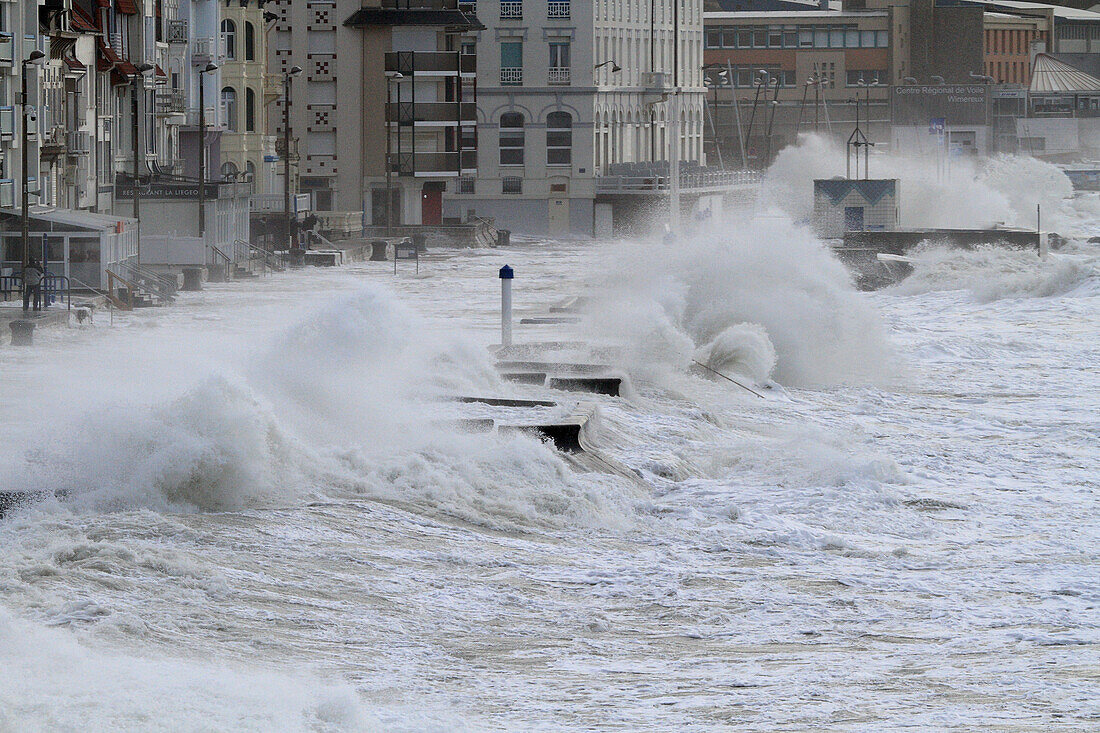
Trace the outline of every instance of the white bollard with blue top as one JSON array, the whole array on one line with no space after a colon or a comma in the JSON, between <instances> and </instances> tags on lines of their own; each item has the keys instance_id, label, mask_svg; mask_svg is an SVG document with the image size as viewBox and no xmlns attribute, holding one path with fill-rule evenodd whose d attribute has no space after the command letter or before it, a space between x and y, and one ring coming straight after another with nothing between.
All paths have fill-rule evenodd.
<instances>
[{"instance_id":1,"label":"white bollard with blue top","mask_svg":"<svg viewBox=\"0 0 1100 733\"><path fill-rule=\"evenodd\" d=\"M514 270L508 265L504 265L499 272L499 277L501 281L501 342L503 347L508 347L512 345L512 292L511 288L514 277Z\"/></svg>"}]
</instances>

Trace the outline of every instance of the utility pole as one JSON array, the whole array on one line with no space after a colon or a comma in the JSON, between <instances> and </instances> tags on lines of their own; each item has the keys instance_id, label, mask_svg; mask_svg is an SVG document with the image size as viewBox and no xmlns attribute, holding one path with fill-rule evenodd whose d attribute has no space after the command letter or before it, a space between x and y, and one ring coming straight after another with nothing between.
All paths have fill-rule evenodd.
<instances>
[{"instance_id":1,"label":"utility pole","mask_svg":"<svg viewBox=\"0 0 1100 733\"><path fill-rule=\"evenodd\" d=\"M284 76L284 154L283 158L284 170L284 225L288 254L294 249L293 228L294 221L290 206L291 196L291 168L290 164L291 124L291 80L302 73L302 68L294 65Z\"/></svg>"},{"instance_id":2,"label":"utility pole","mask_svg":"<svg viewBox=\"0 0 1100 733\"><path fill-rule=\"evenodd\" d=\"M205 243L206 224L205 217L205 203L207 170L205 102L205 81L204 76L217 70L218 66L210 62L206 67L199 71L199 132L198 136L199 144L199 224L200 234L203 238Z\"/></svg>"},{"instance_id":3,"label":"utility pole","mask_svg":"<svg viewBox=\"0 0 1100 733\"><path fill-rule=\"evenodd\" d=\"M133 216L136 222L136 244L137 262L141 263L141 232L140 201L139 128L139 117L138 84L143 81L145 74L155 68L146 62L135 66L135 72L131 80L132 151L133 157Z\"/></svg>"},{"instance_id":4,"label":"utility pole","mask_svg":"<svg viewBox=\"0 0 1100 733\"><path fill-rule=\"evenodd\" d=\"M42 51L36 50L21 62L21 97L22 119L21 142L21 208L22 220L21 239L23 254L22 258L24 271L30 263L29 240L29 192L28 188L29 158L28 152L29 144L29 124L30 120L28 98L28 66L33 65L41 65L45 63L45 55Z\"/></svg>"}]
</instances>

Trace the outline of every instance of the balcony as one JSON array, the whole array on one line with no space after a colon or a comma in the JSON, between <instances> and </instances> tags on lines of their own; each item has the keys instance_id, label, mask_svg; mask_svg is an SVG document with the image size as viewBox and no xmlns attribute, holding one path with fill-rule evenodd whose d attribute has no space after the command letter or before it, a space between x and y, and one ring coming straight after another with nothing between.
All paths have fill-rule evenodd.
<instances>
[{"instance_id":1,"label":"balcony","mask_svg":"<svg viewBox=\"0 0 1100 733\"><path fill-rule=\"evenodd\" d=\"M169 44L185 44L188 42L189 32L188 22L185 18L184 20L176 19L167 21L167 28L166 39Z\"/></svg>"},{"instance_id":2,"label":"balcony","mask_svg":"<svg viewBox=\"0 0 1100 733\"><path fill-rule=\"evenodd\" d=\"M461 54L457 52L416 52L406 51L385 53L385 71L396 72L406 76L452 76L457 74L472 75L476 74L476 56L472 54Z\"/></svg>"},{"instance_id":3,"label":"balcony","mask_svg":"<svg viewBox=\"0 0 1100 733\"><path fill-rule=\"evenodd\" d=\"M87 132L78 131L67 133L67 147L70 155L86 155L91 153L91 135Z\"/></svg>"},{"instance_id":4,"label":"balcony","mask_svg":"<svg viewBox=\"0 0 1100 733\"><path fill-rule=\"evenodd\" d=\"M462 173L476 171L477 165L477 150L465 150L460 153L452 152L397 153L392 156L393 166L393 171L399 175L423 177L458 176ZM461 162L461 171L458 169Z\"/></svg>"},{"instance_id":5,"label":"balcony","mask_svg":"<svg viewBox=\"0 0 1100 733\"><path fill-rule=\"evenodd\" d=\"M510 0L500 1L500 18L507 20L519 20L523 18L523 3Z\"/></svg>"},{"instance_id":6,"label":"balcony","mask_svg":"<svg viewBox=\"0 0 1100 733\"><path fill-rule=\"evenodd\" d=\"M157 115L166 116L179 114L183 114L186 110L186 103L183 90L179 89L169 89L167 90L157 90L155 99Z\"/></svg>"},{"instance_id":7,"label":"balcony","mask_svg":"<svg viewBox=\"0 0 1100 733\"><path fill-rule=\"evenodd\" d=\"M547 8L547 17L550 19L569 19L571 16L571 2L559 0L549 0Z\"/></svg>"},{"instance_id":8,"label":"balcony","mask_svg":"<svg viewBox=\"0 0 1100 733\"><path fill-rule=\"evenodd\" d=\"M214 60L217 54L217 43L215 38L196 38L192 44L192 66L204 66Z\"/></svg>"},{"instance_id":9,"label":"balcony","mask_svg":"<svg viewBox=\"0 0 1100 733\"><path fill-rule=\"evenodd\" d=\"M548 83L551 85L569 85L571 82L571 68L567 67L552 67L548 69Z\"/></svg>"},{"instance_id":10,"label":"balcony","mask_svg":"<svg viewBox=\"0 0 1100 733\"><path fill-rule=\"evenodd\" d=\"M10 139L15 135L15 106L5 106L0 108L0 137Z\"/></svg>"},{"instance_id":11,"label":"balcony","mask_svg":"<svg viewBox=\"0 0 1100 733\"><path fill-rule=\"evenodd\" d=\"M0 64L12 66L14 62L14 36L10 33L0 33Z\"/></svg>"},{"instance_id":12,"label":"balcony","mask_svg":"<svg viewBox=\"0 0 1100 733\"><path fill-rule=\"evenodd\" d=\"M420 103L400 102L387 105L387 122L405 125L447 126L463 124L476 125L476 103L438 102L424 102Z\"/></svg>"},{"instance_id":13,"label":"balcony","mask_svg":"<svg viewBox=\"0 0 1100 733\"><path fill-rule=\"evenodd\" d=\"M502 86L518 86L523 84L523 67L502 67L500 71L500 82Z\"/></svg>"}]
</instances>

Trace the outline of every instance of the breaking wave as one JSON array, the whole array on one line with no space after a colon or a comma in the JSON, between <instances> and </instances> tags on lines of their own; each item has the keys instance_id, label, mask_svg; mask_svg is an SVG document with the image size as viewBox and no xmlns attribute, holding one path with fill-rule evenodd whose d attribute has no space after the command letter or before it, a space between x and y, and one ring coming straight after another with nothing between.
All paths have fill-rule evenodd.
<instances>
[{"instance_id":1,"label":"breaking wave","mask_svg":"<svg viewBox=\"0 0 1100 733\"><path fill-rule=\"evenodd\" d=\"M786 386L813 387L889 381L898 367L879 317L853 287L849 273L808 230L780 217L743 222L723 222L686 238L677 246L628 245L618 261L634 263L607 285L605 294L594 301L592 311L600 336L622 340L632 371L654 370L656 364L682 369L696 359L718 369L717 364L760 382L773 378Z\"/></svg>"},{"instance_id":2,"label":"breaking wave","mask_svg":"<svg viewBox=\"0 0 1100 733\"><path fill-rule=\"evenodd\" d=\"M1092 295L1100 291L1100 246L1072 242L1043 260L1033 251L1010 249L990 245L970 250L946 249L941 247L927 246L912 253L914 273L890 290L899 294L910 295L941 291L966 290L976 301L984 303L1013 298L1038 298L1068 295Z\"/></svg>"}]
</instances>

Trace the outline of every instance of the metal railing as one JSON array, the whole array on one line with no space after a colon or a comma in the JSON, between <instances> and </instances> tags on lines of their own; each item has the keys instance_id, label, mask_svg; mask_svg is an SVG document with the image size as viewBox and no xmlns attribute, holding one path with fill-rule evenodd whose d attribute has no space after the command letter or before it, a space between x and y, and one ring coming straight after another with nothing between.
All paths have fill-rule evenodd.
<instances>
[{"instance_id":1,"label":"metal railing","mask_svg":"<svg viewBox=\"0 0 1100 733\"><path fill-rule=\"evenodd\" d=\"M264 249L244 240L236 239L233 244L234 248L234 254L239 264L242 260L249 262L258 258L261 262L261 271L263 275L266 275L269 269L273 271L280 271L285 269L276 255Z\"/></svg>"},{"instance_id":2,"label":"metal railing","mask_svg":"<svg viewBox=\"0 0 1100 733\"><path fill-rule=\"evenodd\" d=\"M759 183L761 176L758 172L745 170L686 172L680 175L680 185L682 189L687 190L747 185L753 185ZM602 176L597 178L597 191L607 193L643 193L669 190L671 181L669 175L656 173L652 175Z\"/></svg>"},{"instance_id":3,"label":"metal railing","mask_svg":"<svg viewBox=\"0 0 1100 733\"><path fill-rule=\"evenodd\" d=\"M134 310L133 300L135 291L137 290L136 286L125 278L124 278L109 269L106 272L108 280L108 287L106 292L106 296L111 303L117 308L121 310L130 311ZM126 286L126 301L122 300L119 296L115 294L119 289L116 281L121 283Z\"/></svg>"},{"instance_id":4,"label":"metal railing","mask_svg":"<svg viewBox=\"0 0 1100 733\"><path fill-rule=\"evenodd\" d=\"M500 70L500 81L501 85L522 85L523 81L523 67L502 67Z\"/></svg>"},{"instance_id":5,"label":"metal railing","mask_svg":"<svg viewBox=\"0 0 1100 733\"><path fill-rule=\"evenodd\" d=\"M223 261L227 268L227 277L231 277L231 272L228 271L233 262L231 258L215 245L208 245L212 253L213 264L217 264L219 259Z\"/></svg>"},{"instance_id":6,"label":"metal railing","mask_svg":"<svg viewBox=\"0 0 1100 733\"><path fill-rule=\"evenodd\" d=\"M552 67L548 69L548 83L552 85L567 85L571 83L571 68L567 67Z\"/></svg>"},{"instance_id":7,"label":"metal railing","mask_svg":"<svg viewBox=\"0 0 1100 733\"><path fill-rule=\"evenodd\" d=\"M69 278L63 275L51 274L47 272L43 277L40 285L43 307L48 308L50 296L61 296L62 302L66 303L67 309L71 311L71 287ZM23 293L23 280L21 272L0 276L0 290L3 294L5 302L11 294L16 294L21 298Z\"/></svg>"},{"instance_id":8,"label":"metal railing","mask_svg":"<svg viewBox=\"0 0 1100 733\"><path fill-rule=\"evenodd\" d=\"M174 114L186 112L186 102L183 89L168 89L156 91L156 110L157 114Z\"/></svg>"},{"instance_id":9,"label":"metal railing","mask_svg":"<svg viewBox=\"0 0 1100 733\"><path fill-rule=\"evenodd\" d=\"M522 19L523 15L523 3L512 0L505 0L500 3L500 19Z\"/></svg>"},{"instance_id":10,"label":"metal railing","mask_svg":"<svg viewBox=\"0 0 1100 733\"><path fill-rule=\"evenodd\" d=\"M547 7L547 17L553 19L566 19L570 18L571 12L571 2L559 0L549 0Z\"/></svg>"},{"instance_id":11,"label":"metal railing","mask_svg":"<svg viewBox=\"0 0 1100 733\"><path fill-rule=\"evenodd\" d=\"M142 288L155 294L167 303L174 299L178 291L178 282L127 261L116 263L118 269L123 270L128 278L136 283Z\"/></svg>"}]
</instances>

